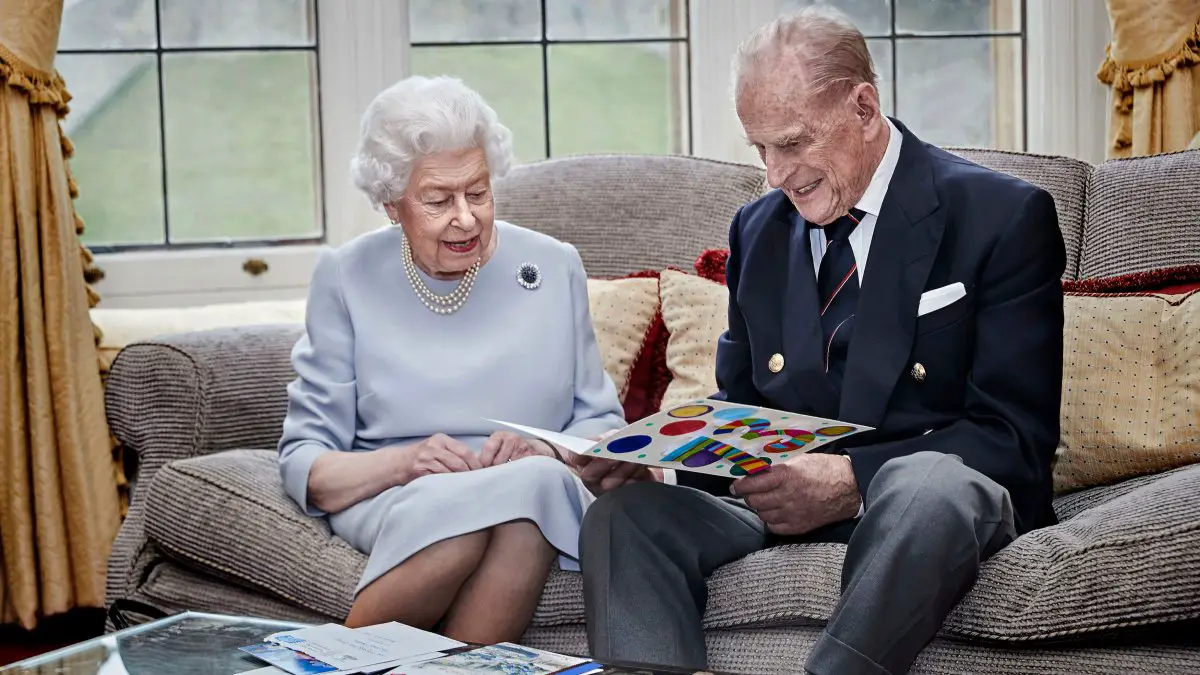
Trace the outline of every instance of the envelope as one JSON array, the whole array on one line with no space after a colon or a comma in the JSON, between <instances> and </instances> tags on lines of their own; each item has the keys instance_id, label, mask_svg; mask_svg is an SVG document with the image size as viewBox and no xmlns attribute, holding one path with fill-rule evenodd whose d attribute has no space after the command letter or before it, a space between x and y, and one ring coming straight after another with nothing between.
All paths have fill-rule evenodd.
<instances>
[{"instance_id":1,"label":"envelope","mask_svg":"<svg viewBox=\"0 0 1200 675\"><path fill-rule=\"evenodd\" d=\"M921 295L918 310L918 317L948 306L964 297L966 293L964 283L957 282L952 284L925 292Z\"/></svg>"}]
</instances>

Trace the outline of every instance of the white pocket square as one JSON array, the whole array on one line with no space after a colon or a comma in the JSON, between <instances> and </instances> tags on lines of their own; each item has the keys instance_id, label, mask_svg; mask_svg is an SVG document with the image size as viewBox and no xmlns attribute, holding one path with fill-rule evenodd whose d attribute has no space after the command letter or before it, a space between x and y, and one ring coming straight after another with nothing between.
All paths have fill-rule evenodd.
<instances>
[{"instance_id":1,"label":"white pocket square","mask_svg":"<svg viewBox=\"0 0 1200 675\"><path fill-rule=\"evenodd\" d=\"M966 296L965 286L960 281L952 284L925 292L921 295L918 310L918 317L929 313L944 308Z\"/></svg>"}]
</instances>

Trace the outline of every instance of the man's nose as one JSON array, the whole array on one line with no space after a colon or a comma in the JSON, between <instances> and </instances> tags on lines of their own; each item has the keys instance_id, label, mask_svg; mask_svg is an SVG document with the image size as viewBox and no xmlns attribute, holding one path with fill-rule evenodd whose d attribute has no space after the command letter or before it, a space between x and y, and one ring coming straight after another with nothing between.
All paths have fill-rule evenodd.
<instances>
[{"instance_id":1,"label":"man's nose","mask_svg":"<svg viewBox=\"0 0 1200 675\"><path fill-rule=\"evenodd\" d=\"M772 188L777 188L784 184L787 180L795 171L794 163L782 157L778 151L770 148L765 151L763 161L766 168L768 185Z\"/></svg>"}]
</instances>

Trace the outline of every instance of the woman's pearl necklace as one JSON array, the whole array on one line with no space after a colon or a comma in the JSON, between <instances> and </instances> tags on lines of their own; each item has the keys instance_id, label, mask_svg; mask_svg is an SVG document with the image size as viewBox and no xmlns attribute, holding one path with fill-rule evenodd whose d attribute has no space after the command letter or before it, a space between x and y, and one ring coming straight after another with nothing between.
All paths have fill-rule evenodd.
<instances>
[{"instance_id":1,"label":"woman's pearl necklace","mask_svg":"<svg viewBox=\"0 0 1200 675\"><path fill-rule=\"evenodd\" d=\"M446 295L439 295L430 290L420 277L407 238L403 238L402 257L406 274L413 288L421 302L432 312L443 315L451 314L459 310L469 296L481 264L481 259L477 259L468 269L456 288L450 293Z\"/></svg>"}]
</instances>

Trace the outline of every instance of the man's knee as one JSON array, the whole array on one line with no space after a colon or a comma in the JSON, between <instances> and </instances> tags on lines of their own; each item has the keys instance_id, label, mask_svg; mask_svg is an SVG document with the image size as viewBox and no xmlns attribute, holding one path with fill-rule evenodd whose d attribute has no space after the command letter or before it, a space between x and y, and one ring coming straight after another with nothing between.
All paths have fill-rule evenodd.
<instances>
[{"instance_id":1,"label":"man's knee","mask_svg":"<svg viewBox=\"0 0 1200 675\"><path fill-rule=\"evenodd\" d=\"M659 483L645 482L629 484L602 495L588 507L582 522L581 541L581 554L585 555L597 540L609 540L632 529L642 529L648 525L650 520L661 518L669 507L670 487Z\"/></svg>"},{"instance_id":2,"label":"man's knee","mask_svg":"<svg viewBox=\"0 0 1200 675\"><path fill-rule=\"evenodd\" d=\"M1013 520L1013 510L1010 496L1005 488L981 473L965 465L957 455L925 451L889 460L880 469L869 490L880 494L887 492L900 497L914 508L932 515L952 516L959 515L966 521L973 523L991 523L1005 525L1011 529Z\"/></svg>"}]
</instances>

